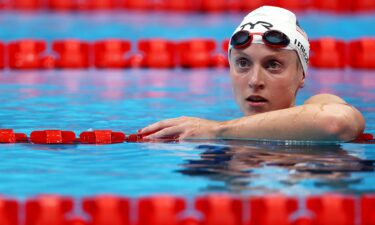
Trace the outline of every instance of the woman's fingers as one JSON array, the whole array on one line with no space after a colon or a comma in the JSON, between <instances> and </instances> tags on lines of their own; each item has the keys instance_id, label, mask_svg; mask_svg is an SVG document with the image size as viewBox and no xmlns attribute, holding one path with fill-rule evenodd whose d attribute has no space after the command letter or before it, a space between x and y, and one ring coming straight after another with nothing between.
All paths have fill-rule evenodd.
<instances>
[{"instance_id":1,"label":"woman's fingers","mask_svg":"<svg viewBox=\"0 0 375 225\"><path fill-rule=\"evenodd\" d=\"M178 138L183 130L180 126L173 126L161 130L153 134L147 136L144 138L151 139L178 139Z\"/></svg>"},{"instance_id":2,"label":"woman's fingers","mask_svg":"<svg viewBox=\"0 0 375 225\"><path fill-rule=\"evenodd\" d=\"M148 127L142 128L139 132L139 134L150 134L168 127L172 126L172 122L170 120L172 119L167 119L169 120L165 120L157 122L147 126Z\"/></svg>"},{"instance_id":3,"label":"woman's fingers","mask_svg":"<svg viewBox=\"0 0 375 225\"><path fill-rule=\"evenodd\" d=\"M181 122L178 122L186 117L178 117L180 118L175 118L163 120L152 124L146 127L139 130L138 134L150 134L166 128L178 125Z\"/></svg>"},{"instance_id":4,"label":"woman's fingers","mask_svg":"<svg viewBox=\"0 0 375 225\"><path fill-rule=\"evenodd\" d=\"M178 140L186 139L209 138L215 138L217 134L217 128L219 124L217 121L213 121L192 117L180 117L178 118L174 118L161 121L150 125L141 130L138 134L142 135L145 139L154 140L172 140L180 139Z\"/></svg>"}]
</instances>

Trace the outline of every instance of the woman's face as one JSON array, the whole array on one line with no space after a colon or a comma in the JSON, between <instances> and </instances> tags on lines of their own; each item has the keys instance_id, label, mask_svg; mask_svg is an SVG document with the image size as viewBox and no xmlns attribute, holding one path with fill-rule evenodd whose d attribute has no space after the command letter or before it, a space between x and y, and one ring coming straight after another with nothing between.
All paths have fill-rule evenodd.
<instances>
[{"instance_id":1,"label":"woman's face","mask_svg":"<svg viewBox=\"0 0 375 225\"><path fill-rule=\"evenodd\" d=\"M251 115L290 107L294 105L297 92L304 85L304 78L302 66L299 65L298 57L296 52L292 50L270 48L262 44L253 44L242 50L232 49L230 57L230 72L235 98L242 111L245 115Z\"/></svg>"}]
</instances>

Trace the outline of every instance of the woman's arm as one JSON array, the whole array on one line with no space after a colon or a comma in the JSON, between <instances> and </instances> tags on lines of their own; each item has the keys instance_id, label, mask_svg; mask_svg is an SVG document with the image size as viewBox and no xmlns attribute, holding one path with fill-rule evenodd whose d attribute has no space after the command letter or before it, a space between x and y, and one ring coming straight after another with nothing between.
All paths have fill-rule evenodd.
<instances>
[{"instance_id":1,"label":"woman's arm","mask_svg":"<svg viewBox=\"0 0 375 225\"><path fill-rule=\"evenodd\" d=\"M215 138L232 139L256 139L279 140L331 141L349 141L354 139L363 132L365 123L362 114L352 106L348 105L345 101L334 95L323 94L314 96L307 100L304 105L280 110L263 113L223 122L210 121L197 118L183 117L166 120L153 124L143 129L140 133L158 131L147 138L156 139L167 137L178 137L181 139L211 139Z\"/></svg>"},{"instance_id":2,"label":"woman's arm","mask_svg":"<svg viewBox=\"0 0 375 225\"><path fill-rule=\"evenodd\" d=\"M322 104L308 104L291 108L264 113L255 115L251 117L246 117L226 122L219 128L218 137L232 137L258 139L287 140L301 140L324 141L349 141L354 139L364 131L364 120L358 111L349 105L334 103L329 104L324 103Z\"/></svg>"}]
</instances>

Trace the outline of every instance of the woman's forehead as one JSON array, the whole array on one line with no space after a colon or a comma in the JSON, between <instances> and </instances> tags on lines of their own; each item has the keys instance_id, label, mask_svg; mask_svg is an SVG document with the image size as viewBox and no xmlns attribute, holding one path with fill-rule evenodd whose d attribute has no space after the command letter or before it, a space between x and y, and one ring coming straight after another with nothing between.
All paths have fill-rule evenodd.
<instances>
[{"instance_id":1,"label":"woman's forehead","mask_svg":"<svg viewBox=\"0 0 375 225\"><path fill-rule=\"evenodd\" d=\"M269 47L263 44L253 44L248 47L244 49L238 49L232 48L231 50L231 54L236 55L252 57L267 57L271 56L280 57L292 57L296 56L296 55L293 50Z\"/></svg>"}]
</instances>

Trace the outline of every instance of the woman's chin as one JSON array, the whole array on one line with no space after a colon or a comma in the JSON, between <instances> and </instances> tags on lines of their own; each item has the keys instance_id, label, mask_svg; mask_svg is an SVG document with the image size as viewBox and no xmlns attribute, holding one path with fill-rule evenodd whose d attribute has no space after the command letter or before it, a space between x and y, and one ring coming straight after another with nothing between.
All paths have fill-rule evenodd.
<instances>
[{"instance_id":1,"label":"woman's chin","mask_svg":"<svg viewBox=\"0 0 375 225\"><path fill-rule=\"evenodd\" d=\"M251 116L262 113L269 111L269 110L257 108L256 109L252 108L248 108L245 110L243 110L244 115L247 116Z\"/></svg>"}]
</instances>

